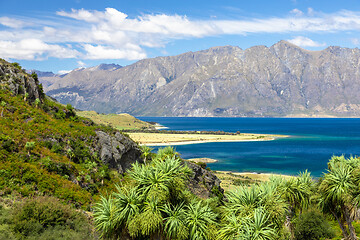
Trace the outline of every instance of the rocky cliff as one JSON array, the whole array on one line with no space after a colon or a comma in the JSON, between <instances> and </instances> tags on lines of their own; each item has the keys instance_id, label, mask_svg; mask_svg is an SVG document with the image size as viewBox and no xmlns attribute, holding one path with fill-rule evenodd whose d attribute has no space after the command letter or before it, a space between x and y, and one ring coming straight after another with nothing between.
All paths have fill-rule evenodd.
<instances>
[{"instance_id":1,"label":"rocky cliff","mask_svg":"<svg viewBox=\"0 0 360 240\"><path fill-rule=\"evenodd\" d=\"M190 52L175 56L141 60L131 65L124 67L77 69L66 75L40 78L48 84L45 89L47 93L64 103L68 102L81 109L93 110L106 113L115 113L126 112L134 115L155 116L254 116L259 117L272 116L323 116L327 115L340 116L360 116L360 50L337 47L329 47L321 51L308 51L285 41L281 41L271 47L257 46L244 50L233 46L217 47L197 52Z\"/></svg>"}]
</instances>

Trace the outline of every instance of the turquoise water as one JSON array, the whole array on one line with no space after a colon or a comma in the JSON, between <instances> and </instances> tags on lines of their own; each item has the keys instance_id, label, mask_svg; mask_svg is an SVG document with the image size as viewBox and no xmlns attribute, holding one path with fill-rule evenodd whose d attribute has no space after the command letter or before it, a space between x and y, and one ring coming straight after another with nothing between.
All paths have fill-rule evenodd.
<instances>
[{"instance_id":1,"label":"turquoise water","mask_svg":"<svg viewBox=\"0 0 360 240\"><path fill-rule=\"evenodd\" d=\"M215 131L220 130L232 132L279 134L291 135L291 138L284 139L280 139L273 141L249 142L206 143L187 145L180 145L176 146L176 150L180 153L183 158L193 158L204 157L213 158L220 161L207 165L214 170L245 171L256 172L265 172L289 174L296 174L307 169L311 172L313 176L318 177L326 170L328 160L334 155L360 156L360 119L305 119L263 118L183 118L161 117L140 117L141 120L157 122L173 130L208 130Z\"/></svg>"}]
</instances>

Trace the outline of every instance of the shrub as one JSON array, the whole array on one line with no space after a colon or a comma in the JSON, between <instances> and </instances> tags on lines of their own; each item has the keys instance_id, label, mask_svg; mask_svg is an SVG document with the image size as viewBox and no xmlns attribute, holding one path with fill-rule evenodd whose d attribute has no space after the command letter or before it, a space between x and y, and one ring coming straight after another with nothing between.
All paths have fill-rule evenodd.
<instances>
[{"instance_id":1,"label":"shrub","mask_svg":"<svg viewBox=\"0 0 360 240\"><path fill-rule=\"evenodd\" d=\"M331 238L335 235L328 222L324 215L314 210L310 210L309 212L306 212L301 215L296 223L295 230L295 239L298 240L317 240L325 238Z\"/></svg>"},{"instance_id":2,"label":"shrub","mask_svg":"<svg viewBox=\"0 0 360 240\"><path fill-rule=\"evenodd\" d=\"M11 65L20 70L22 70L21 65L20 67L19 63L15 62L11 64Z\"/></svg>"},{"instance_id":3,"label":"shrub","mask_svg":"<svg viewBox=\"0 0 360 240\"><path fill-rule=\"evenodd\" d=\"M201 167L201 168L206 169L207 165L205 162L197 162L196 164Z\"/></svg>"},{"instance_id":4,"label":"shrub","mask_svg":"<svg viewBox=\"0 0 360 240\"><path fill-rule=\"evenodd\" d=\"M50 197L38 197L34 199L29 199L14 208L11 220L13 231L19 238L48 239L88 239L91 234L90 225L84 216L69 207L62 204L56 198ZM72 236L83 236L80 238L69 238Z\"/></svg>"}]
</instances>

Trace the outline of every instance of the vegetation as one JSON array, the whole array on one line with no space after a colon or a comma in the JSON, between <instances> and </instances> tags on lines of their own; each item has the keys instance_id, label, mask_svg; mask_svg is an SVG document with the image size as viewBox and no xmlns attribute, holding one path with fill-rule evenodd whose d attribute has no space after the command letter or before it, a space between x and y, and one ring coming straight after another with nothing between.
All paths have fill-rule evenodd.
<instances>
[{"instance_id":1,"label":"vegetation","mask_svg":"<svg viewBox=\"0 0 360 240\"><path fill-rule=\"evenodd\" d=\"M100 124L109 125L115 128L120 130L137 129L143 129L141 130L150 129L155 129L153 125L149 123L140 120L128 114L99 114L94 111L77 111L77 115L84 117L89 118L95 122L95 123Z\"/></svg>"},{"instance_id":2,"label":"vegetation","mask_svg":"<svg viewBox=\"0 0 360 240\"><path fill-rule=\"evenodd\" d=\"M190 191L190 179L194 174L189 167L172 147L160 148L156 154L148 147L142 147L145 164L135 163L127 173L120 175L101 162L93 147L96 136L95 131L100 130L112 134L115 130L109 127L94 124L91 120L78 116L71 105L63 106L47 98L40 90L40 98L33 98L23 89L16 95L1 83L0 88L1 117L0 123L0 239L96 239L100 237L104 239L250 239L276 240L287 239L323 239L327 238L356 240L360 229L358 219L360 192L360 158L333 157L328 164L328 171L318 180L313 180L307 171L292 178L272 177L267 181L255 181L242 176L232 181L237 186L223 194L217 186L212 189L213 197L206 199L201 199ZM19 73L23 71L18 64L8 64ZM0 80L9 78L1 76Z\"/></svg>"},{"instance_id":3,"label":"vegetation","mask_svg":"<svg viewBox=\"0 0 360 240\"><path fill-rule=\"evenodd\" d=\"M8 89L4 88L0 90L0 97L2 117L0 119L0 192L3 196L16 192L22 197L32 197L46 195L51 195L75 206L89 209L92 201L99 198L100 193L115 188L113 183L119 181L119 175L110 171L108 167L101 162L96 153L91 151L91 147L96 136L95 131L100 129L111 134L114 130L103 126L95 125L89 120L77 116L70 105L65 107L47 98L32 102L25 100L22 94L14 96Z\"/></svg>"},{"instance_id":4,"label":"vegetation","mask_svg":"<svg viewBox=\"0 0 360 240\"><path fill-rule=\"evenodd\" d=\"M65 239L69 240L76 239L95 239L95 235L92 231L90 221L82 214L68 206L61 204L56 198L50 197L37 197L33 199L27 199L22 202L15 203L11 208L1 205L0 216L0 239L44 239L48 240Z\"/></svg>"},{"instance_id":5,"label":"vegetation","mask_svg":"<svg viewBox=\"0 0 360 240\"><path fill-rule=\"evenodd\" d=\"M101 199L95 210L95 220L96 226L104 239L157 239L161 238L170 239L267 239L271 240L280 239L340 239L333 221L338 216L329 214L329 209L324 207L324 200L332 188L324 187L332 178L334 164L352 165L356 169L360 169L359 159L339 157L333 157L329 163L329 171L318 181L314 181L308 172L301 173L296 177L287 178L277 177L271 177L269 181L247 183L225 193L226 201L222 198L211 198L203 201L189 192L186 186L186 179L191 173L182 165L178 157L169 149L159 150L159 154L154 156L152 161L145 165L135 164L129 174L129 181L118 188L117 192ZM332 211L337 209L341 212L342 204L350 204L349 207L356 213L358 204L354 198L345 197L351 202L346 202L341 198L332 199ZM356 220L356 214L350 214L348 224L344 213L338 212L343 219L339 222L347 226L345 239L352 239L349 224ZM347 189L347 193L358 192L360 188L350 184L353 190ZM359 179L356 175L357 171L353 170L354 176L352 180ZM354 237L356 235L354 226Z\"/></svg>"}]
</instances>

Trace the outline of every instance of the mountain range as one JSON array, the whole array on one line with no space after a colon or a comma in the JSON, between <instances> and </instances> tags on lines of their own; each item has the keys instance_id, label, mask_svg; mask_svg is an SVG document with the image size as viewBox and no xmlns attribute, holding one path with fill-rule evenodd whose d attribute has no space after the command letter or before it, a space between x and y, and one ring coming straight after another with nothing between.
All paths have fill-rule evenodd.
<instances>
[{"instance_id":1,"label":"mountain range","mask_svg":"<svg viewBox=\"0 0 360 240\"><path fill-rule=\"evenodd\" d=\"M203 51L189 52L175 56L161 57L145 59L124 67L114 64L102 64L96 67L76 69L65 75L47 74L39 74L39 79L42 83L47 94L55 98L62 103L69 103L81 110L94 110L101 113L127 113L138 116L186 116L257 117L360 117L360 50L332 46L320 51L311 51L303 49L286 41L281 41L270 47L256 46L244 50L235 46L214 47Z\"/></svg>"}]
</instances>

